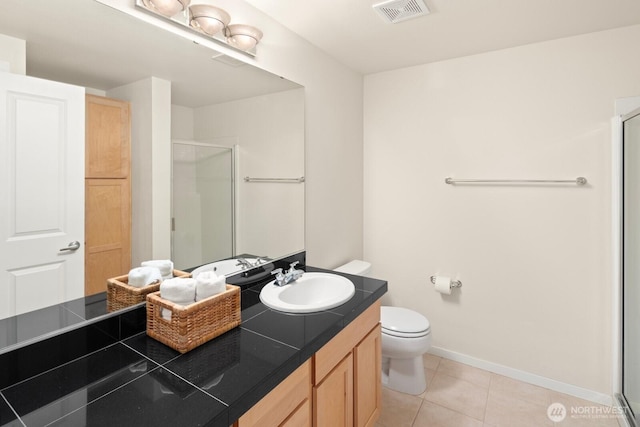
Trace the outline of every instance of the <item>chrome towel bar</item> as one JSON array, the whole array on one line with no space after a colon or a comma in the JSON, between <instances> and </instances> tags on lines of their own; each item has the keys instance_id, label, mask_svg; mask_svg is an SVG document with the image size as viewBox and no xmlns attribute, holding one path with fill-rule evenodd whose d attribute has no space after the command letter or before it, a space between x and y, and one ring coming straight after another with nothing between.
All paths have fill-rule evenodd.
<instances>
[{"instance_id":1,"label":"chrome towel bar","mask_svg":"<svg viewBox=\"0 0 640 427\"><path fill-rule=\"evenodd\" d=\"M302 183L305 181L305 177L293 178L255 178L247 176L243 178L245 182L262 182L285 183Z\"/></svg>"},{"instance_id":2,"label":"chrome towel bar","mask_svg":"<svg viewBox=\"0 0 640 427\"><path fill-rule=\"evenodd\" d=\"M538 180L532 179L518 180L502 179L498 180L488 179L456 179L449 177L445 178L445 184L464 184L468 183L473 184L473 183L480 184L575 184L580 186L587 184L587 179L583 177L578 177L572 180Z\"/></svg>"}]
</instances>

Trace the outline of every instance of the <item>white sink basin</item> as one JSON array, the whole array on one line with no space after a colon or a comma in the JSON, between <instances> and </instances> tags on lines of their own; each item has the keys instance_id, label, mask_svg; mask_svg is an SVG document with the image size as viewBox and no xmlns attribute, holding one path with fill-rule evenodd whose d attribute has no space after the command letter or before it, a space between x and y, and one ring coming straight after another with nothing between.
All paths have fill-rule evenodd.
<instances>
[{"instance_id":1,"label":"white sink basin","mask_svg":"<svg viewBox=\"0 0 640 427\"><path fill-rule=\"evenodd\" d=\"M238 259L226 259L228 260L223 260L204 265L197 268L192 271L192 277L197 277L198 274L205 271L212 271L215 269L217 275L228 275L232 273L236 273L242 271L243 267L238 264ZM256 258L244 258L252 264L255 264Z\"/></svg>"},{"instance_id":2,"label":"white sink basin","mask_svg":"<svg viewBox=\"0 0 640 427\"><path fill-rule=\"evenodd\" d=\"M355 294L355 286L349 279L335 274L310 272L305 274L296 281L283 286L276 286L273 280L263 288L260 294L260 299L267 307L280 311L294 313L308 313L320 311L336 307L348 301Z\"/></svg>"}]
</instances>

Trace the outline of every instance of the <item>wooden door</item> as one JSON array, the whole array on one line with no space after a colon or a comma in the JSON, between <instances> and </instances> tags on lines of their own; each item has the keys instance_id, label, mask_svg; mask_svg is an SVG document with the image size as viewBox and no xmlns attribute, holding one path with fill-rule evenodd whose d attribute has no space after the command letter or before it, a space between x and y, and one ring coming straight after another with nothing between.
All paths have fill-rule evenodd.
<instances>
[{"instance_id":1,"label":"wooden door","mask_svg":"<svg viewBox=\"0 0 640 427\"><path fill-rule=\"evenodd\" d=\"M128 102L90 95L86 96L86 131L85 184L86 210L85 231L86 235L85 256L85 295L106 291L106 279L128 273L131 267L131 191L130 168L130 106Z\"/></svg>"},{"instance_id":2,"label":"wooden door","mask_svg":"<svg viewBox=\"0 0 640 427\"><path fill-rule=\"evenodd\" d=\"M83 188L84 164L84 88L10 73L0 73L0 200L0 319L83 296L84 250L78 250L84 241L84 193Z\"/></svg>"},{"instance_id":3,"label":"wooden door","mask_svg":"<svg viewBox=\"0 0 640 427\"><path fill-rule=\"evenodd\" d=\"M313 415L315 427L349 427L353 426L353 358L350 352L314 389Z\"/></svg>"},{"instance_id":4,"label":"wooden door","mask_svg":"<svg viewBox=\"0 0 640 427\"><path fill-rule=\"evenodd\" d=\"M373 427L380 414L381 402L381 329L379 324L354 348L354 376L355 380L354 387L354 418L356 427Z\"/></svg>"}]
</instances>

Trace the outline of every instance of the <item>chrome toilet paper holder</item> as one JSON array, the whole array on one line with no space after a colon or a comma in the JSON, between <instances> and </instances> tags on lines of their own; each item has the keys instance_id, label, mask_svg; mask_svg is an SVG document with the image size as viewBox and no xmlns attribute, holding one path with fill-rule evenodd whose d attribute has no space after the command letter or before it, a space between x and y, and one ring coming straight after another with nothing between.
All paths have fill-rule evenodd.
<instances>
[{"instance_id":1,"label":"chrome toilet paper holder","mask_svg":"<svg viewBox=\"0 0 640 427\"><path fill-rule=\"evenodd\" d=\"M451 280L451 288L461 288L462 286L462 282L459 280ZM436 276L432 276L434 275L430 276L430 280L435 286L436 282Z\"/></svg>"}]
</instances>

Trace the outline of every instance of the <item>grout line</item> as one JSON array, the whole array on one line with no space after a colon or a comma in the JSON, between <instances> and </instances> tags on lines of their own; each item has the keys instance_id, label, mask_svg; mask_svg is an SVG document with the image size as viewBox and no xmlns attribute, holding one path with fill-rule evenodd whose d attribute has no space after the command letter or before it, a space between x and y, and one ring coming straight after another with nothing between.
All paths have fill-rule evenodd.
<instances>
[{"instance_id":1,"label":"grout line","mask_svg":"<svg viewBox=\"0 0 640 427\"><path fill-rule=\"evenodd\" d=\"M489 399L491 392L492 386L494 382L494 374L490 372L489 387L488 385L487 394L487 399L484 410L483 417L483 423L486 423L487 410Z\"/></svg>"},{"instance_id":2,"label":"grout line","mask_svg":"<svg viewBox=\"0 0 640 427\"><path fill-rule=\"evenodd\" d=\"M280 341L268 336L262 334L247 328L240 325L240 328L246 331L257 335L270 340L286 346L296 350L300 351L301 349L289 344Z\"/></svg>"},{"instance_id":3,"label":"grout line","mask_svg":"<svg viewBox=\"0 0 640 427\"><path fill-rule=\"evenodd\" d=\"M150 357L146 355L134 348L127 344L123 342L121 343L127 348L136 353L145 359L153 363L158 366L163 366L164 364L162 364L154 360ZM165 364L174 359L179 356L180 355L178 355L166 362L165 363Z\"/></svg>"},{"instance_id":4,"label":"grout line","mask_svg":"<svg viewBox=\"0 0 640 427\"><path fill-rule=\"evenodd\" d=\"M85 408L87 408L92 404L104 398L139 379L157 369L160 369L160 366L156 364L156 366L144 373L124 383L110 391L95 398L86 402L85 404L71 411L66 413L58 418L46 424L48 426L53 424L60 420L66 418L72 414L77 412ZM88 387L84 388L88 390Z\"/></svg>"},{"instance_id":5,"label":"grout line","mask_svg":"<svg viewBox=\"0 0 640 427\"><path fill-rule=\"evenodd\" d=\"M25 424L14 408L9 402L2 392L0 392L0 397L1 395L4 401L9 407L16 417L16 419L23 425L21 426L26 426Z\"/></svg>"},{"instance_id":6,"label":"grout line","mask_svg":"<svg viewBox=\"0 0 640 427\"><path fill-rule=\"evenodd\" d=\"M61 364L48 369L32 376L28 378L24 379L4 388L0 391L5 391L15 386L31 380L33 379L70 364L94 354L106 350L106 349L122 343L118 340L117 342L107 345L106 346L80 356Z\"/></svg>"},{"instance_id":7,"label":"grout line","mask_svg":"<svg viewBox=\"0 0 640 427\"><path fill-rule=\"evenodd\" d=\"M422 407L425 402L425 400L423 399L421 399L421 402L419 407L415 414L411 423L411 426L413 427L417 419L418 415L419 414Z\"/></svg>"}]
</instances>

